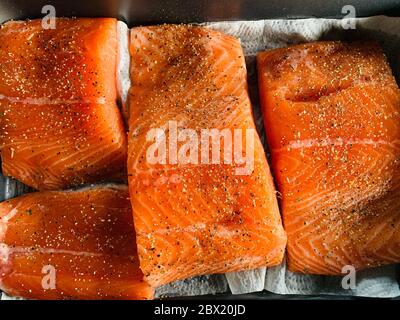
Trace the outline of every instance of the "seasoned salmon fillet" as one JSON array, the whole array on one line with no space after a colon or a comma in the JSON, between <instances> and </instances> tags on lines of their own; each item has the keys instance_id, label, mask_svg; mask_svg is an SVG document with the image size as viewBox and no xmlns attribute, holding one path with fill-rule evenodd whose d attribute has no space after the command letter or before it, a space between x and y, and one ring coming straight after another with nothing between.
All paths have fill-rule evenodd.
<instances>
[{"instance_id":1,"label":"seasoned salmon fillet","mask_svg":"<svg viewBox=\"0 0 400 320\"><path fill-rule=\"evenodd\" d=\"M48 191L31 193L0 203L0 289L10 295L36 299L145 299L152 298L153 290L143 279L136 251L134 229L127 185L105 185L85 188L74 191Z\"/></svg>"},{"instance_id":2,"label":"seasoned salmon fillet","mask_svg":"<svg viewBox=\"0 0 400 320\"><path fill-rule=\"evenodd\" d=\"M287 252L289 269L296 272L328 275L341 274L344 266L351 265L357 270L392 263L400 262L400 91L379 44L364 42L319 42L300 45L263 52L257 55L260 94L268 141L272 156L273 169L281 196L281 206L285 229L288 236Z\"/></svg>"},{"instance_id":3,"label":"seasoned salmon fillet","mask_svg":"<svg viewBox=\"0 0 400 320\"><path fill-rule=\"evenodd\" d=\"M201 274L222 273L279 264L283 257L286 240L279 213L275 191L265 154L254 125L247 89L245 60L239 41L234 38L203 27L179 25L148 26L131 29L131 86L129 94L128 177L141 267L148 282L155 286ZM197 153L191 148L202 140L204 130L212 130L234 138L230 143L228 138L204 141ZM253 159L247 171L239 161L231 161L234 155L226 153L232 147L236 156L247 154L246 159ZM167 145L158 144L154 141L166 135ZM160 148L153 156L160 157L159 162L151 160L155 145ZM178 144L174 145L173 134L177 134ZM211 154L216 150L215 159ZM239 140L244 143L235 145Z\"/></svg>"},{"instance_id":4,"label":"seasoned salmon fillet","mask_svg":"<svg viewBox=\"0 0 400 320\"><path fill-rule=\"evenodd\" d=\"M91 182L106 180L119 180L126 177L127 142L122 120L116 102L117 24L116 19L56 19L56 29L42 29L41 20L18 22L8 22L0 27L0 137L3 175L11 176L36 189L42 190L59 189Z\"/></svg>"}]
</instances>

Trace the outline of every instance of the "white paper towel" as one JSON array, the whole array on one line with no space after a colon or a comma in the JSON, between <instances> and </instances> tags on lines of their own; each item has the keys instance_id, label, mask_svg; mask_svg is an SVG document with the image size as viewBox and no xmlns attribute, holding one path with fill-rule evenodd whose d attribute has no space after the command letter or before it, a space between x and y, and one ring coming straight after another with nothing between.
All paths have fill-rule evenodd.
<instances>
[{"instance_id":1,"label":"white paper towel","mask_svg":"<svg viewBox=\"0 0 400 320\"><path fill-rule=\"evenodd\" d=\"M380 16L372 17L355 19L357 28L345 30L342 26L342 21L335 19L307 19L285 20L242 21L206 23L207 26L239 38L245 54L247 63L250 95L253 105L255 121L264 146L267 150L260 107L258 101L257 76L255 64L255 54L260 51L306 42L321 40L376 40L381 43L399 83L400 76L400 18ZM278 294L330 294L375 297L394 297L400 295L399 287L396 276L396 266L390 266L357 272L356 290L344 290L341 285L341 277L302 275L287 271L285 263L280 266L266 270L265 289ZM260 284L260 275L264 270L263 268L255 271L245 271L227 275L228 282L232 293L245 293L262 290L264 286Z\"/></svg>"},{"instance_id":2,"label":"white paper towel","mask_svg":"<svg viewBox=\"0 0 400 320\"><path fill-rule=\"evenodd\" d=\"M155 294L156 298L170 297L187 296L198 296L202 295L224 293L228 291L228 286L227 281L224 275L220 274L221 275L209 275L194 277L192 278L174 282L160 287L156 289Z\"/></svg>"},{"instance_id":3,"label":"white paper towel","mask_svg":"<svg viewBox=\"0 0 400 320\"><path fill-rule=\"evenodd\" d=\"M290 294L313 295L325 294L330 295L370 297L396 297L400 295L399 286L396 279L396 266L392 265L371 269L367 269L356 273L355 289L343 289L341 283L343 278L339 276L326 276L304 275L291 272L286 269L285 262L280 266L268 269L265 281L265 289L278 294Z\"/></svg>"},{"instance_id":4,"label":"white paper towel","mask_svg":"<svg viewBox=\"0 0 400 320\"><path fill-rule=\"evenodd\" d=\"M258 292L264 290L264 284L266 277L267 268L263 267L257 269L246 271L233 272L225 274L230 289L232 294L243 294L247 293Z\"/></svg>"},{"instance_id":5,"label":"white paper towel","mask_svg":"<svg viewBox=\"0 0 400 320\"><path fill-rule=\"evenodd\" d=\"M127 101L129 89L131 85L130 74L130 64L129 41L129 28L124 22L118 21L117 25L118 49L117 75L117 86L118 98L120 103L123 116L125 120L128 119L128 110Z\"/></svg>"}]
</instances>

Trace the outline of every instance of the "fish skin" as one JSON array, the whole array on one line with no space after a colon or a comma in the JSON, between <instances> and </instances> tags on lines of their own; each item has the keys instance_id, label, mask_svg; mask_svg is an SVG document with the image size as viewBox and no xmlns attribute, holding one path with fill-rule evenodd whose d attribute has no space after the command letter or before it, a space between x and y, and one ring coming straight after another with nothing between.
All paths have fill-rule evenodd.
<instances>
[{"instance_id":1,"label":"fish skin","mask_svg":"<svg viewBox=\"0 0 400 320\"><path fill-rule=\"evenodd\" d=\"M0 288L8 294L33 299L152 299L154 290L143 280L143 274L140 269L135 244L135 236L128 190L126 185L99 185L70 191L48 191L31 193L0 203ZM55 289L43 289L42 280L46 273L42 274L42 268L49 265L55 267Z\"/></svg>"},{"instance_id":2,"label":"fish skin","mask_svg":"<svg viewBox=\"0 0 400 320\"><path fill-rule=\"evenodd\" d=\"M13 177L38 190L56 190L99 181L119 181L126 180L126 169L127 147L125 128L116 103L117 23L115 19L103 18L96 19L84 18L74 19L56 18L56 29L42 29L40 19L21 22L8 22L0 27L0 56L2 61L0 71L0 139L3 175Z\"/></svg>"},{"instance_id":3,"label":"fish skin","mask_svg":"<svg viewBox=\"0 0 400 320\"><path fill-rule=\"evenodd\" d=\"M300 45L263 52L257 55L260 95L268 143L271 149L273 170L281 195L281 204L284 226L288 236L288 267L290 271L310 274L341 275L343 266L350 265L357 270L393 263L400 262L400 91L379 44L372 42L356 42L352 43L328 41Z\"/></svg>"},{"instance_id":4,"label":"fish skin","mask_svg":"<svg viewBox=\"0 0 400 320\"><path fill-rule=\"evenodd\" d=\"M146 149L152 143L145 140L148 130L152 128L163 128L171 120L177 121L181 127L194 129L198 133L203 129L255 129L247 87L246 70L243 52L237 39L206 28L181 25L161 25L161 26L131 28L131 86L129 94L128 177L141 267L148 282L155 287L177 280L205 274L222 273L279 264L283 257L286 238L281 222L274 186L264 151L256 131L254 131L254 171L248 175L235 175L235 165L225 164L150 164L146 159Z\"/></svg>"}]
</instances>

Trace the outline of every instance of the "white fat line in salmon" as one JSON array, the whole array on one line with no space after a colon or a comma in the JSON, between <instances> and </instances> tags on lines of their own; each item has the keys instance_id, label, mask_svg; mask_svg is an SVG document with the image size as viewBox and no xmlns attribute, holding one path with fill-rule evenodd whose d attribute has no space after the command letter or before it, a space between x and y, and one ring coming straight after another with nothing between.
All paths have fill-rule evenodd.
<instances>
[{"instance_id":1,"label":"white fat line in salmon","mask_svg":"<svg viewBox=\"0 0 400 320\"><path fill-rule=\"evenodd\" d=\"M316 147L338 146L351 145L370 145L374 146L379 145L384 145L393 146L400 143L400 141L396 140L392 142L385 141L381 139L377 140L369 139L349 139L337 138L333 139L327 138L329 139L312 139L298 140L290 141L286 147L277 149L273 151L279 151L285 149L289 150L292 149L298 149Z\"/></svg>"},{"instance_id":2,"label":"white fat line in salmon","mask_svg":"<svg viewBox=\"0 0 400 320\"><path fill-rule=\"evenodd\" d=\"M32 254L36 253L45 254L56 254L77 256L92 257L108 256L112 256L112 254L106 253L94 252L80 251L61 249L48 248L36 246L28 247L29 246L24 247L20 246L11 246L4 243L0 243L0 262L6 262L11 254ZM126 258L130 260L136 259L136 256L131 255L127 255Z\"/></svg>"},{"instance_id":3,"label":"white fat line in salmon","mask_svg":"<svg viewBox=\"0 0 400 320\"><path fill-rule=\"evenodd\" d=\"M0 243L0 263L7 263L11 254L33 254L37 253L44 254L53 254L70 255L77 256L92 257L96 257L103 256L103 253L97 253L81 251L67 250L61 249L45 248L36 246L30 247L12 246L8 246L10 245L4 243Z\"/></svg>"},{"instance_id":4,"label":"white fat line in salmon","mask_svg":"<svg viewBox=\"0 0 400 320\"><path fill-rule=\"evenodd\" d=\"M75 104L82 103L87 104L91 103L100 104L104 104L107 102L105 98L101 97L100 98L88 99L59 99L41 98L37 98L27 97L23 98L17 97L11 97L0 94L0 100L5 100L11 103L18 103L30 105L46 105L69 104Z\"/></svg>"},{"instance_id":5,"label":"white fat line in salmon","mask_svg":"<svg viewBox=\"0 0 400 320\"><path fill-rule=\"evenodd\" d=\"M256 134L255 129L251 128L245 129L221 129L213 128L201 129L200 133L193 129L185 128L181 128L177 121L169 121L163 128L153 128L148 131L146 137L147 142L154 142L147 148L146 155L146 159L148 163L153 164L183 165L188 164L192 164L196 165L200 163L206 165L224 164L229 165L235 165L235 175L250 175L254 167L254 141ZM243 139L245 135L245 144Z\"/></svg>"},{"instance_id":6,"label":"white fat line in salmon","mask_svg":"<svg viewBox=\"0 0 400 320\"><path fill-rule=\"evenodd\" d=\"M193 234L198 232L202 232L207 229L209 235L216 237L223 238L232 238L242 234L244 232L239 233L237 229L230 230L230 229L220 225L216 224L209 224L200 223L196 224L185 227L169 227L161 228L148 232L144 232L138 231L137 234L146 237L150 237L154 235L162 235L174 233ZM259 237L264 237L254 232L247 231L246 234L254 234Z\"/></svg>"},{"instance_id":7,"label":"white fat line in salmon","mask_svg":"<svg viewBox=\"0 0 400 320\"><path fill-rule=\"evenodd\" d=\"M215 236L228 238L230 237L237 236L237 234L236 230L230 230L222 226L207 226L207 225L203 223L198 223L200 224L196 224L186 227L176 227L164 228L160 228L151 232L150 234L168 234L176 232L177 233L195 233L199 231L204 230L208 227L211 231L213 228L215 232ZM141 235L141 232L137 233ZM148 233L145 234L148 235Z\"/></svg>"},{"instance_id":8,"label":"white fat line in salmon","mask_svg":"<svg viewBox=\"0 0 400 320\"><path fill-rule=\"evenodd\" d=\"M14 208L10 211L4 216L0 218L0 223L6 223L14 217L18 212L17 208Z\"/></svg>"}]
</instances>

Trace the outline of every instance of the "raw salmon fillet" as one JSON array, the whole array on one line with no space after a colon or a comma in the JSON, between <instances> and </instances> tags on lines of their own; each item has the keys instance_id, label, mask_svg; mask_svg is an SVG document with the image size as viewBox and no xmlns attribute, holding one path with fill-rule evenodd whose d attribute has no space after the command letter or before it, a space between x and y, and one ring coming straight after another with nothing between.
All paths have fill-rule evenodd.
<instances>
[{"instance_id":1,"label":"raw salmon fillet","mask_svg":"<svg viewBox=\"0 0 400 320\"><path fill-rule=\"evenodd\" d=\"M143 280L136 251L134 229L127 185L103 185L72 191L48 191L31 193L0 203L0 289L11 295L37 299L144 299L151 298L153 294L151 287ZM50 269L54 268L55 281L52 285Z\"/></svg>"},{"instance_id":2,"label":"raw salmon fillet","mask_svg":"<svg viewBox=\"0 0 400 320\"><path fill-rule=\"evenodd\" d=\"M282 196L281 205L285 229L288 236L288 266L291 271L315 274L341 274L344 266L351 265L357 270L391 263L400 262L400 92L379 44L374 43L317 42L263 52L258 55L259 86L268 141L272 154L273 170Z\"/></svg>"},{"instance_id":3,"label":"raw salmon fillet","mask_svg":"<svg viewBox=\"0 0 400 320\"><path fill-rule=\"evenodd\" d=\"M117 24L116 19L56 19L56 29L42 29L41 20L5 23L0 29L0 137L3 174L13 177L34 188L41 190L56 189L103 180L119 180L125 176L127 151L126 135L116 102Z\"/></svg>"},{"instance_id":4,"label":"raw salmon fillet","mask_svg":"<svg viewBox=\"0 0 400 320\"><path fill-rule=\"evenodd\" d=\"M234 38L206 28L181 25L161 25L163 26L140 27L131 29L131 75L132 85L129 93L128 180L136 230L140 265L148 282L155 287L175 280L203 274L222 273L279 264L282 259L286 242L286 237L282 226L274 187L265 154L254 125L247 89L245 61L239 41ZM235 149L235 154L243 155L246 148L250 147L254 166L248 173L235 170L244 167L238 162L211 162L211 144L205 147L203 155L192 153L189 162L182 161L184 139L180 130L180 141L174 149L174 138L168 139L168 159L163 163L149 161L148 154L155 142L147 137L156 128L165 130L166 137L176 129L191 129L191 136L199 135L203 129L226 130L229 136L237 128L240 135L245 136L248 129L249 137L243 137L243 144ZM216 159L228 150L229 143L221 139ZM253 138L254 146L250 145Z\"/></svg>"}]
</instances>

